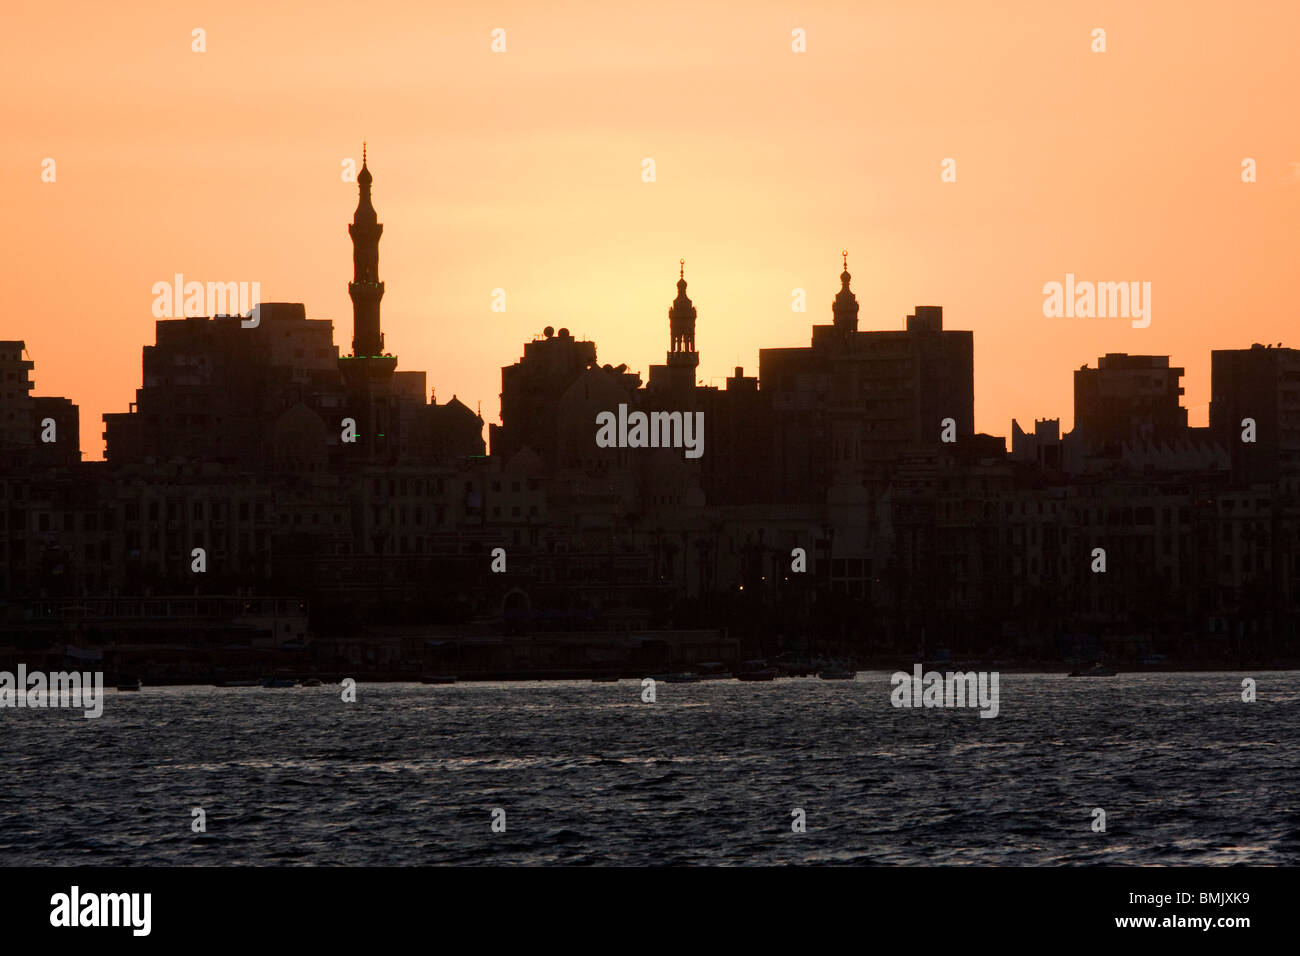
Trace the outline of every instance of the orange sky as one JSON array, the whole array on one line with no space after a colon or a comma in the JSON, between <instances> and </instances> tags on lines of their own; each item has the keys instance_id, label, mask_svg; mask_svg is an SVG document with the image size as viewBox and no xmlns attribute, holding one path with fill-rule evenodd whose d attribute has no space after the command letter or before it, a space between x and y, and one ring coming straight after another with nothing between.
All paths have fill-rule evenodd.
<instances>
[{"instance_id":1,"label":"orange sky","mask_svg":"<svg viewBox=\"0 0 1300 956\"><path fill-rule=\"evenodd\" d=\"M943 305L946 327L975 331L976 429L1008 436L1011 418L1072 417L1072 370L1108 351L1167 354L1183 367L1192 424L1208 420L1209 349L1294 341L1293 277L1300 262L1300 72L1293 57L1300 5L1285 3L703 3L284 3L12 4L1 32L4 309L0 338L24 339L36 364L36 394L69 396L80 405L86 457L102 457L102 412L125 410L140 382L141 346L153 342L152 285L179 272L196 281L260 281L263 301L305 301L309 317L333 319L337 344L351 348L349 222L357 188L340 180L341 161L368 139L380 221L384 332L403 369L426 369L441 402L455 395L497 421L500 372L546 324L595 339L601 360L642 371L664 359L678 257L686 258L704 381L719 383L737 363L756 371L758 348L807 344L810 324L828 322L845 246L865 328L898 328L916 304ZM1042 285L1069 272L1082 279L1152 282L1152 326L1135 330L1126 319L1044 318ZM1258 161L1258 183L1241 183L1242 157ZM808 313L791 312L792 288L807 289ZM490 52L492 28L506 29L506 53ZM1106 53L1090 51L1092 28L1106 29ZM943 158L956 159L957 182L940 182ZM657 182L641 182L642 157L656 160ZM791 52L792 29L807 31L807 53ZM207 53L191 52L193 28L206 30ZM507 312L491 312L492 289L505 288ZM43 158L56 160L56 183L41 182Z\"/></svg>"}]
</instances>

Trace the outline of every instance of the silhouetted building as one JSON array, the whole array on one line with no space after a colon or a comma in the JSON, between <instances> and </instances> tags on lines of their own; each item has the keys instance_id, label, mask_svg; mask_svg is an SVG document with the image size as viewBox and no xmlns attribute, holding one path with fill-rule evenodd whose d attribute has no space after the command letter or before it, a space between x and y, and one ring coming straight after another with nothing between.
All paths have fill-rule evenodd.
<instances>
[{"instance_id":1,"label":"silhouetted building","mask_svg":"<svg viewBox=\"0 0 1300 956\"><path fill-rule=\"evenodd\" d=\"M1025 433L1014 418L1012 424L1012 444L1011 457L1014 461L1029 463L1045 469L1059 469L1062 465L1060 424L1059 419L1049 419L1035 420L1033 433Z\"/></svg>"},{"instance_id":2,"label":"silhouetted building","mask_svg":"<svg viewBox=\"0 0 1300 956\"><path fill-rule=\"evenodd\" d=\"M811 347L760 349L760 390L768 394L773 416L772 471L778 500L815 500L834 484L860 485L883 480L909 447L939 443L946 419L953 419L953 437L960 439L974 434L973 337L969 331L944 331L941 307L919 306L901 331L858 331L858 304L851 291L846 257L841 287L832 306L833 324L813 326Z\"/></svg>"},{"instance_id":3,"label":"silhouetted building","mask_svg":"<svg viewBox=\"0 0 1300 956\"><path fill-rule=\"evenodd\" d=\"M55 465L70 465L78 463L81 458L79 443L79 407L68 398L35 396L33 400L33 411L38 437L33 450L34 459L38 464Z\"/></svg>"},{"instance_id":4,"label":"silhouetted building","mask_svg":"<svg viewBox=\"0 0 1300 956\"><path fill-rule=\"evenodd\" d=\"M348 288L353 304L353 354L341 357L333 341L333 322L309 319L300 303L261 303L252 316L190 317L156 322L156 343L143 349L143 383L127 413L105 413L106 460L115 466L177 459L216 462L242 471L281 470L295 462L336 463L340 468L484 454L481 417L454 398L443 406L426 400L424 372L396 372L397 356L384 353L379 309L385 286L378 280L378 243L382 230L371 202L372 175L364 162L358 178L360 200L349 231L354 245L354 277Z\"/></svg>"},{"instance_id":5,"label":"silhouetted building","mask_svg":"<svg viewBox=\"0 0 1300 956\"><path fill-rule=\"evenodd\" d=\"M559 404L573 383L597 362L595 342L575 340L565 327L557 335L552 327L546 326L542 337L525 344L523 357L516 364L501 369L502 390L500 394L502 424L489 426L491 454L508 461L522 448L529 447L553 468L559 463L558 450Z\"/></svg>"},{"instance_id":6,"label":"silhouetted building","mask_svg":"<svg viewBox=\"0 0 1300 956\"><path fill-rule=\"evenodd\" d=\"M31 375L35 362L23 358L25 341L0 341L0 445L8 455L20 450L29 448L38 440L34 428L31 391L34 387Z\"/></svg>"},{"instance_id":7,"label":"silhouetted building","mask_svg":"<svg viewBox=\"0 0 1300 956\"><path fill-rule=\"evenodd\" d=\"M1123 443L1135 440L1175 440L1184 436L1187 426L1187 411L1179 403L1184 390L1179 383L1185 369L1170 367L1168 356L1109 353L1099 359L1097 369L1083 367L1074 373L1074 434L1091 453L1118 455Z\"/></svg>"},{"instance_id":8,"label":"silhouetted building","mask_svg":"<svg viewBox=\"0 0 1300 956\"><path fill-rule=\"evenodd\" d=\"M303 304L262 303L257 326L245 327L240 316L194 317L157 321L155 344L143 348L143 380L128 413L105 413L106 460L113 465L181 458L217 461L257 471L269 460L271 428L279 416L300 402L322 419L337 423L342 411L342 394L338 383L337 352L332 342L332 322L307 319Z\"/></svg>"},{"instance_id":9,"label":"silhouetted building","mask_svg":"<svg viewBox=\"0 0 1300 956\"><path fill-rule=\"evenodd\" d=\"M1282 475L1300 470L1300 350L1254 344L1250 349L1214 350L1211 354L1211 381L1210 430L1230 450L1234 479L1246 483L1275 480ZM1247 418L1253 420L1253 441L1244 441L1248 428Z\"/></svg>"},{"instance_id":10,"label":"silhouetted building","mask_svg":"<svg viewBox=\"0 0 1300 956\"><path fill-rule=\"evenodd\" d=\"M26 342L19 340L0 341L0 454L9 464L70 465L80 462L78 406L65 397L32 397L34 361L23 358Z\"/></svg>"}]
</instances>

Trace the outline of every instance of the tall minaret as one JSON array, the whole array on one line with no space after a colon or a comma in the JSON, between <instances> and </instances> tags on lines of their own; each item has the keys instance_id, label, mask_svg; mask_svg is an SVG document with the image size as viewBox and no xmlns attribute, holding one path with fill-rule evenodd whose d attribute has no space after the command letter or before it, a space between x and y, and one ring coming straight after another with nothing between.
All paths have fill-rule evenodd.
<instances>
[{"instance_id":1,"label":"tall minaret","mask_svg":"<svg viewBox=\"0 0 1300 956\"><path fill-rule=\"evenodd\" d=\"M684 278L684 259L679 260L680 267L677 296L669 309L670 329L670 350L668 356L669 365L683 366L688 365L693 368L698 366L698 353L695 348L695 328L697 311L686 293L687 284Z\"/></svg>"},{"instance_id":2,"label":"tall minaret","mask_svg":"<svg viewBox=\"0 0 1300 956\"><path fill-rule=\"evenodd\" d=\"M349 232L353 243L354 277L348 286L353 305L353 355L339 357L339 366L347 396L346 416L355 420L358 451L370 462L393 460L400 446L400 417L392 385L398 358L385 352L380 320L380 305L385 286L378 278L378 243L383 230L371 202L372 176L367 167L363 143L363 166L357 178L360 198Z\"/></svg>"},{"instance_id":3,"label":"tall minaret","mask_svg":"<svg viewBox=\"0 0 1300 956\"><path fill-rule=\"evenodd\" d=\"M842 287L834 299L832 307L833 313L833 325L838 329L845 331L856 332L858 328L858 319L859 305L855 296L850 288L851 276L847 269L847 250L843 250L844 270L841 274Z\"/></svg>"},{"instance_id":4,"label":"tall minaret","mask_svg":"<svg viewBox=\"0 0 1300 956\"><path fill-rule=\"evenodd\" d=\"M378 244L383 230L371 201L372 176L366 165L366 148L363 142L363 165L357 179L359 187L359 203L348 230L354 247L354 279L349 284L349 294L353 303L353 356L379 356L383 354L384 340L380 323L380 303L384 293L384 285L378 278Z\"/></svg>"}]
</instances>

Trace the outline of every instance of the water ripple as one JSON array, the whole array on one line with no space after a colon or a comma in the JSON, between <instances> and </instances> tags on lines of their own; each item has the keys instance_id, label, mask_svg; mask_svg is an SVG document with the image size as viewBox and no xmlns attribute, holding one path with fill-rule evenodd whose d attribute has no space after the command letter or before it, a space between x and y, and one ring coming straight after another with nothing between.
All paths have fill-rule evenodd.
<instances>
[{"instance_id":1,"label":"water ripple","mask_svg":"<svg viewBox=\"0 0 1300 956\"><path fill-rule=\"evenodd\" d=\"M285 689L150 688L107 698L103 717L85 721L77 710L2 710L5 746L0 754L0 851L8 864L509 864L619 865L780 864L1294 864L1300 861L1300 821L1293 790L1300 773L1300 674L1257 674L1259 700L1241 703L1239 674L1151 674L1068 680L1055 675L1002 675L999 717L989 720L972 710L902 710L889 705L889 674L870 673L850 682L792 680L760 685L720 682L660 686L656 704L641 703L639 682L421 685L359 685L356 704L342 703L337 687ZM1106 832L1092 832L1093 808L1106 810ZM206 833L190 829L196 806L206 813ZM794 809L805 811L806 833L791 832ZM505 810L506 832L493 831L493 809Z\"/></svg>"}]
</instances>

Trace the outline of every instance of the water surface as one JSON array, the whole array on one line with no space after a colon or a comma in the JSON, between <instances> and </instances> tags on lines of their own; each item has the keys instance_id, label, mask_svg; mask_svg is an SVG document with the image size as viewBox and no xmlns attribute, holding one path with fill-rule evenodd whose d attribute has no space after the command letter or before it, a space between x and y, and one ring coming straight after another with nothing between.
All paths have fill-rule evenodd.
<instances>
[{"instance_id":1,"label":"water surface","mask_svg":"<svg viewBox=\"0 0 1300 956\"><path fill-rule=\"evenodd\" d=\"M981 720L977 710L908 710L891 707L889 674L874 671L843 682L798 679L764 683L658 684L656 704L642 703L640 683L359 684L356 703L343 703L339 686L288 689L146 688L137 694L107 690L103 717L86 721L79 710L0 710L0 860L7 864L622 864L1295 864L1300 861L1300 673L1257 673L1258 701L1241 702L1241 674L1134 674L1102 679L1003 673L998 717ZM206 834L190 830L195 806L206 811ZM1092 832L1093 808L1106 810L1106 833ZM806 811L807 832L791 832L794 808ZM492 808L505 810L506 832L492 832Z\"/></svg>"}]
</instances>

